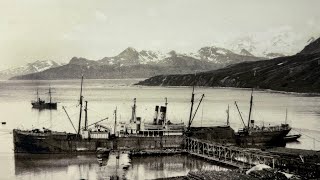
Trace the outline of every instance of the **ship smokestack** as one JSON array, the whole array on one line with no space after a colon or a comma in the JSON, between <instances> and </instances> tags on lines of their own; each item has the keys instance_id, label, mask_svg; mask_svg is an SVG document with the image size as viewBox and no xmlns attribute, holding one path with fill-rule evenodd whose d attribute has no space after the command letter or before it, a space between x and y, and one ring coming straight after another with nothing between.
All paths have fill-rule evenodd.
<instances>
[{"instance_id":1,"label":"ship smokestack","mask_svg":"<svg viewBox=\"0 0 320 180\"><path fill-rule=\"evenodd\" d=\"M165 121L166 113L166 107L165 106L161 106L160 109L160 116L158 124L161 125L163 125Z\"/></svg>"},{"instance_id":2,"label":"ship smokestack","mask_svg":"<svg viewBox=\"0 0 320 180\"><path fill-rule=\"evenodd\" d=\"M153 124L157 124L158 122L158 116L159 106L155 106L155 111Z\"/></svg>"}]
</instances>

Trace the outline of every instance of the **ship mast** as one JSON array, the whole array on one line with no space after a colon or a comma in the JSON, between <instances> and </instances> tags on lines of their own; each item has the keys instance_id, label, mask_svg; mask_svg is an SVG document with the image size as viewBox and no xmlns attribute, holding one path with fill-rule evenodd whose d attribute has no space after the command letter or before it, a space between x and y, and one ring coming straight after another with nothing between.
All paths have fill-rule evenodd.
<instances>
[{"instance_id":1,"label":"ship mast","mask_svg":"<svg viewBox=\"0 0 320 180\"><path fill-rule=\"evenodd\" d=\"M250 106L248 120L248 124L247 128L249 129L249 125L250 123L252 110L253 100L253 87L252 89L250 102Z\"/></svg>"},{"instance_id":2,"label":"ship mast","mask_svg":"<svg viewBox=\"0 0 320 180\"><path fill-rule=\"evenodd\" d=\"M229 105L228 103L227 116L227 126L229 126Z\"/></svg>"},{"instance_id":3,"label":"ship mast","mask_svg":"<svg viewBox=\"0 0 320 180\"><path fill-rule=\"evenodd\" d=\"M116 131L117 119L117 106L114 112L115 118L114 131L114 135L116 135Z\"/></svg>"},{"instance_id":4,"label":"ship mast","mask_svg":"<svg viewBox=\"0 0 320 180\"><path fill-rule=\"evenodd\" d=\"M167 117L167 112L168 112L167 108L168 102L167 101L167 97L165 97L165 102L166 112L164 118L164 123L166 123Z\"/></svg>"},{"instance_id":5,"label":"ship mast","mask_svg":"<svg viewBox=\"0 0 320 180\"><path fill-rule=\"evenodd\" d=\"M287 107L286 109L286 113L285 120L285 124L287 124Z\"/></svg>"},{"instance_id":6,"label":"ship mast","mask_svg":"<svg viewBox=\"0 0 320 180\"><path fill-rule=\"evenodd\" d=\"M135 122L136 120L136 98L134 98L133 102L134 100L134 105L132 107L132 113L131 122Z\"/></svg>"},{"instance_id":7,"label":"ship mast","mask_svg":"<svg viewBox=\"0 0 320 180\"><path fill-rule=\"evenodd\" d=\"M49 97L49 101L51 105L52 99L51 92L52 94L51 90L51 86L49 84L49 93L48 91Z\"/></svg>"},{"instance_id":8,"label":"ship mast","mask_svg":"<svg viewBox=\"0 0 320 180\"><path fill-rule=\"evenodd\" d=\"M82 103L83 99L82 92L83 81L83 77L82 75L81 82L80 96L79 103L80 109L79 120L78 129L78 133L76 134L80 135L81 122L82 114L82 105L83 101Z\"/></svg>"},{"instance_id":9,"label":"ship mast","mask_svg":"<svg viewBox=\"0 0 320 180\"><path fill-rule=\"evenodd\" d=\"M88 111L87 107L88 101L85 101L85 110L84 108L85 116L85 121L84 130L87 130L88 122L88 116L87 111Z\"/></svg>"},{"instance_id":10,"label":"ship mast","mask_svg":"<svg viewBox=\"0 0 320 180\"><path fill-rule=\"evenodd\" d=\"M40 101L39 96L38 87L37 89L37 101L39 102Z\"/></svg>"}]
</instances>

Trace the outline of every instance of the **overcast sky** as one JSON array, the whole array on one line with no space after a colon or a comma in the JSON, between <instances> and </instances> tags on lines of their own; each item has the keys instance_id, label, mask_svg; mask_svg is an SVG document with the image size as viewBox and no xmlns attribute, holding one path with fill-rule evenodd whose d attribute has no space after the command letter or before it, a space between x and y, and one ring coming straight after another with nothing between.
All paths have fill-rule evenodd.
<instances>
[{"instance_id":1,"label":"overcast sky","mask_svg":"<svg viewBox=\"0 0 320 180\"><path fill-rule=\"evenodd\" d=\"M158 50L166 52L173 49L179 52L187 52L196 51L203 46L216 45L228 48L235 39L246 37L253 37L258 40L263 41L274 37L278 34L292 44L289 44L288 53L301 48L312 35L317 38L320 34L320 0L314 0L103 0L99 1L89 0L0 0L0 69L19 65L37 60L54 60L60 62L67 62L74 56L79 56L91 59L100 59L106 56L114 56L129 46L133 47L139 50L145 49ZM273 46L266 42L265 46Z\"/></svg>"}]
</instances>

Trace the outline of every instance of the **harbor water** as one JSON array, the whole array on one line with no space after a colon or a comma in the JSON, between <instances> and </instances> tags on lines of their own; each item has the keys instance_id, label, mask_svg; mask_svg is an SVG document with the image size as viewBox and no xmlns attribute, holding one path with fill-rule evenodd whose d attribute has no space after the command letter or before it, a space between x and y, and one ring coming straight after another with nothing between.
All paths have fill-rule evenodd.
<instances>
[{"instance_id":1,"label":"harbor water","mask_svg":"<svg viewBox=\"0 0 320 180\"><path fill-rule=\"evenodd\" d=\"M50 156L30 157L16 157L13 152L12 135L12 129L48 128L58 131L75 132L62 108L64 106L76 126L79 116L78 100L80 91L80 80L54 80L50 81L0 81L0 104L1 122L7 123L0 125L0 179L82 179L107 179L111 176L130 179L148 179L186 175L191 170L211 169L220 170L227 169L189 156L181 155L158 157L129 158L124 152L117 160L113 154L101 165L94 156L70 156L54 157ZM168 100L168 119L172 122L183 122L187 124L189 115L191 87L155 87L133 86L140 79L129 79L125 80L84 80L83 99L88 102L88 114L89 124L108 117L104 124L112 129L114 122L113 112L116 107L118 111L118 121L128 122L131 116L131 109L133 98L137 98L137 116L141 117L143 122L152 122L155 105L164 105L166 96ZM320 124L320 96L306 94L288 93L260 90L254 91L253 118L257 125L275 125L287 122L293 127L291 133L295 134L299 133L303 135L298 142L291 143L286 145L288 147L304 149L313 149L320 150L320 132L318 128ZM192 126L208 126L225 125L227 117L226 110L230 105L230 125L236 130L243 125L233 101L237 101L244 120L248 119L249 103L251 90L247 89L223 88L214 88L196 87L196 102L200 99L201 95L206 94L198 111ZM37 110L31 108L31 100L35 100L37 88L41 98L48 100L48 92L49 84L53 89L53 100L58 102L58 110ZM286 108L288 113L286 119Z\"/></svg>"}]
</instances>

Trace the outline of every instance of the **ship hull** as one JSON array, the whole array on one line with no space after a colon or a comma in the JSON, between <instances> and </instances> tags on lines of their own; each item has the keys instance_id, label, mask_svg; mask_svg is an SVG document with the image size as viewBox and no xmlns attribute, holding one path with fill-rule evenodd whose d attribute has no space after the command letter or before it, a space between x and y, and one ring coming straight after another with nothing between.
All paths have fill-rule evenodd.
<instances>
[{"instance_id":1,"label":"ship hull","mask_svg":"<svg viewBox=\"0 0 320 180\"><path fill-rule=\"evenodd\" d=\"M32 133L18 130L14 130L13 132L14 148L14 152L17 153L41 154L68 154L72 153L77 154L86 154L95 153L98 147L110 147L110 140L96 140L83 139L77 138L77 134L65 133L56 134Z\"/></svg>"},{"instance_id":2,"label":"ship hull","mask_svg":"<svg viewBox=\"0 0 320 180\"><path fill-rule=\"evenodd\" d=\"M90 154L97 153L97 149L98 150L102 148L107 149L137 150L156 149L173 149L171 148L178 149L183 147L184 140L184 136L180 135L160 136L147 137L141 136L137 136L119 137L112 139L79 139L76 134L66 133L53 134L47 133L34 133L29 131L13 130L14 148L14 153L41 154Z\"/></svg>"},{"instance_id":3,"label":"ship hull","mask_svg":"<svg viewBox=\"0 0 320 180\"><path fill-rule=\"evenodd\" d=\"M37 109L57 109L57 103L44 103L32 102L34 103L30 103L32 104L32 108Z\"/></svg>"},{"instance_id":4,"label":"ship hull","mask_svg":"<svg viewBox=\"0 0 320 180\"><path fill-rule=\"evenodd\" d=\"M280 145L285 145L284 137L289 133L291 129L288 129L284 130L275 131L267 132L269 131L263 132L254 132L244 135L236 134L236 137L235 135L237 145L242 146L272 146L277 145L282 146Z\"/></svg>"}]
</instances>

